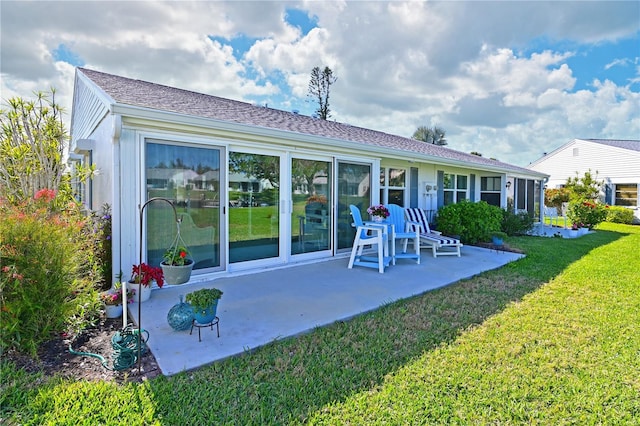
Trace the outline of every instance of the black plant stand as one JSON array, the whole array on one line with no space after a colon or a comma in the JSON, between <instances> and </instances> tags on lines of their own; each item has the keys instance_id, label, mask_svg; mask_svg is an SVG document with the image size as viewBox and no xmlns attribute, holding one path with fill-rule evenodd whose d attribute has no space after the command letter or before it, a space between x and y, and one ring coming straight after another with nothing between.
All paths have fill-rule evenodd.
<instances>
[{"instance_id":1,"label":"black plant stand","mask_svg":"<svg viewBox=\"0 0 640 426\"><path fill-rule=\"evenodd\" d=\"M214 320L209 323L205 324L201 324L199 323L194 319L191 326L190 335L192 334L194 326L195 327L199 330L198 331L199 342L201 342L201 328L210 327L212 331L213 329L213 325L216 325L217 331L217 335L218 339L220 337L219 328L219 317L216 316Z\"/></svg>"}]
</instances>

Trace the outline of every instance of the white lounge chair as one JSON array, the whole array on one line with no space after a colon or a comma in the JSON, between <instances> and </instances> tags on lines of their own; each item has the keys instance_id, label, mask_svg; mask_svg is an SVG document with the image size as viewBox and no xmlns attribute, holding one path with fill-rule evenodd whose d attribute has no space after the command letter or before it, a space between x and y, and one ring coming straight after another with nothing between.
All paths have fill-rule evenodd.
<instances>
[{"instance_id":1,"label":"white lounge chair","mask_svg":"<svg viewBox=\"0 0 640 426\"><path fill-rule=\"evenodd\" d=\"M407 222L412 226L419 228L419 232L421 248L426 247L432 249L433 257L448 255L454 255L461 256L460 248L464 245L457 239L443 235L438 231L434 231L430 229L425 210L418 208L407 208L405 211Z\"/></svg>"}]
</instances>

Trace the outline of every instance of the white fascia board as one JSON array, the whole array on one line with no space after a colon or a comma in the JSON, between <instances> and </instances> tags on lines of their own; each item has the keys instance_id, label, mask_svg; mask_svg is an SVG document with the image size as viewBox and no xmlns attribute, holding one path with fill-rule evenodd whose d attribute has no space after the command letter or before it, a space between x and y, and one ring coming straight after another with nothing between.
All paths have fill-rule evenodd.
<instances>
[{"instance_id":1,"label":"white fascia board","mask_svg":"<svg viewBox=\"0 0 640 426\"><path fill-rule=\"evenodd\" d=\"M338 148L352 150L363 151L363 143L276 129L231 122L227 121L163 111L153 110L146 108L127 105L114 104L111 112L127 117L174 123L182 125L206 128L212 128L238 134L244 134L276 139L292 142L300 142L323 146L327 148ZM511 176L544 178L548 175L533 171L529 174L521 173L497 166L491 166L450 159L413 152L402 156L396 149L371 145L366 145L366 151L369 156L376 156L429 163L445 166L460 167L498 173L505 173Z\"/></svg>"},{"instance_id":2,"label":"white fascia board","mask_svg":"<svg viewBox=\"0 0 640 426\"><path fill-rule=\"evenodd\" d=\"M526 167L531 168L548 159L555 155L564 150L568 147L574 144L578 141L582 141L579 139L572 139L571 141L564 144L555 149L554 150L539 158Z\"/></svg>"}]
</instances>

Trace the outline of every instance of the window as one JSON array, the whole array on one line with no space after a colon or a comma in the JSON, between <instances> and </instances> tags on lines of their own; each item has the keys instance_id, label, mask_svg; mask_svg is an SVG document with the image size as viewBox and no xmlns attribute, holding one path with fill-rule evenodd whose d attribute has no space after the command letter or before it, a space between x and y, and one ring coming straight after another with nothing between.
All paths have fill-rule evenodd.
<instances>
[{"instance_id":1,"label":"window","mask_svg":"<svg viewBox=\"0 0 640 426\"><path fill-rule=\"evenodd\" d=\"M615 184L615 205L621 206L625 206L638 207L638 191L637 184Z\"/></svg>"},{"instance_id":2,"label":"window","mask_svg":"<svg viewBox=\"0 0 640 426\"><path fill-rule=\"evenodd\" d=\"M445 173L443 177L443 185L444 205L454 204L467 199L468 181L468 176L462 175L449 174Z\"/></svg>"},{"instance_id":3,"label":"window","mask_svg":"<svg viewBox=\"0 0 640 426\"><path fill-rule=\"evenodd\" d=\"M406 176L407 174L405 169L385 168L381 168L380 173L380 202L387 204L396 204L400 206L404 206L405 202Z\"/></svg>"},{"instance_id":4,"label":"window","mask_svg":"<svg viewBox=\"0 0 640 426\"><path fill-rule=\"evenodd\" d=\"M486 202L491 205L500 207L501 197L501 184L502 180L501 177L481 177L481 200Z\"/></svg>"}]
</instances>

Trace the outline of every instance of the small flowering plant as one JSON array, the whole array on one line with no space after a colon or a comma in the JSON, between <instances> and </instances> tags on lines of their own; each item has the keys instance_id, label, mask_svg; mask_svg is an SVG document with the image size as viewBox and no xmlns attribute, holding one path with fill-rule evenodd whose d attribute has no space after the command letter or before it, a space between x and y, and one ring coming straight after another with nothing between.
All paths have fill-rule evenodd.
<instances>
[{"instance_id":1,"label":"small flowering plant","mask_svg":"<svg viewBox=\"0 0 640 426\"><path fill-rule=\"evenodd\" d=\"M177 266L183 266L187 264L191 263L191 261L188 257L189 253L188 249L184 245L180 245L169 249L164 253L162 264L166 265Z\"/></svg>"},{"instance_id":2,"label":"small flowering plant","mask_svg":"<svg viewBox=\"0 0 640 426\"><path fill-rule=\"evenodd\" d=\"M106 305L121 305L123 302L122 295L122 291L121 284L118 282L114 284L114 288L101 293L100 296L100 300ZM135 291L131 289L127 289L127 303L132 302Z\"/></svg>"},{"instance_id":3,"label":"small flowering plant","mask_svg":"<svg viewBox=\"0 0 640 426\"><path fill-rule=\"evenodd\" d=\"M162 269L158 267L154 267L149 265L145 263L141 263L140 265L133 265L132 270L132 277L130 282L138 284L141 284L147 288L154 279L157 283L158 287L162 287L164 283L164 278Z\"/></svg>"},{"instance_id":4,"label":"small flowering plant","mask_svg":"<svg viewBox=\"0 0 640 426\"><path fill-rule=\"evenodd\" d=\"M385 206L380 204L381 205L374 205L370 206L367 210L367 213L373 216L377 216L379 217L386 218L390 216L390 214L388 210Z\"/></svg>"}]
</instances>

